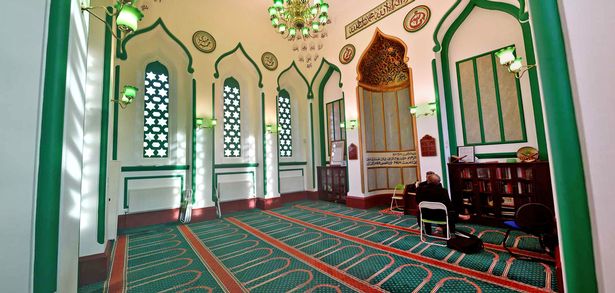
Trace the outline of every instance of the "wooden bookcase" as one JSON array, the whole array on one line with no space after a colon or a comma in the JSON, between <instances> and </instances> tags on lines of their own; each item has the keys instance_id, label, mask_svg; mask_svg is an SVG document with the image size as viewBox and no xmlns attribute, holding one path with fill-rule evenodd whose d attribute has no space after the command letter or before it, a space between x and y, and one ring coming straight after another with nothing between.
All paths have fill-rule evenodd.
<instances>
[{"instance_id":1,"label":"wooden bookcase","mask_svg":"<svg viewBox=\"0 0 615 293\"><path fill-rule=\"evenodd\" d=\"M456 210L461 214L471 215L470 222L488 225L502 225L503 221L514 219L515 211L524 204L534 202L545 204L553 210L553 197L548 162L536 162L532 163L448 163L452 201Z\"/></svg>"},{"instance_id":2,"label":"wooden bookcase","mask_svg":"<svg viewBox=\"0 0 615 293\"><path fill-rule=\"evenodd\" d=\"M340 203L346 203L346 195L348 190L347 185L347 180L346 176L347 172L346 166L317 166L317 176L319 199Z\"/></svg>"}]
</instances>

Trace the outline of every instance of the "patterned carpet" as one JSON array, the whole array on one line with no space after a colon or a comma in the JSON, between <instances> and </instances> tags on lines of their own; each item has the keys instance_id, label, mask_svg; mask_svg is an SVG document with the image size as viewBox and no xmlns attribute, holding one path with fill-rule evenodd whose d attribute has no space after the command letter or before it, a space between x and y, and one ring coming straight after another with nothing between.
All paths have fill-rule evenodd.
<instances>
[{"instance_id":1,"label":"patterned carpet","mask_svg":"<svg viewBox=\"0 0 615 293\"><path fill-rule=\"evenodd\" d=\"M107 282L82 288L80 292L355 292L550 292L557 291L554 267L540 263L514 259L500 246L505 233L502 229L472 225L457 225L458 229L476 234L485 241L485 250L479 254L466 255L443 247L420 241L415 217L386 214L376 209L368 210L352 209L341 205L317 201L301 201L269 211L254 210L231 214L220 220L182 225L164 225L126 231L115 244L111 276ZM538 239L525 235L513 234L508 243L518 254L549 258L538 253Z\"/></svg>"}]
</instances>

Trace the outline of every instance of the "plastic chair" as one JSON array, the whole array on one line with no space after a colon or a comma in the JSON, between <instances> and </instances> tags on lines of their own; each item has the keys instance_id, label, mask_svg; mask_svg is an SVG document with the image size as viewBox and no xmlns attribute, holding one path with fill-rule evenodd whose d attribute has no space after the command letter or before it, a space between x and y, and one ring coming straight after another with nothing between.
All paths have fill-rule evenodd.
<instances>
[{"instance_id":1,"label":"plastic chair","mask_svg":"<svg viewBox=\"0 0 615 293\"><path fill-rule=\"evenodd\" d=\"M517 230L538 237L541 248L547 252L552 253L550 246L555 246L553 241L555 226L554 215L551 209L544 204L536 203L527 203L518 208L515 214L515 220L509 221L505 221L503 225L508 226L502 246L514 257L529 260L539 260L528 257L519 257L512 252L506 244L512 230ZM546 244L545 239L550 237L551 243Z\"/></svg>"},{"instance_id":2,"label":"plastic chair","mask_svg":"<svg viewBox=\"0 0 615 293\"><path fill-rule=\"evenodd\" d=\"M402 184L397 184L395 187L393 195L391 199L390 210L393 211L393 205L395 205L395 209L398 210L399 210L398 200L403 200L403 192L405 188L406 187ZM399 193L397 192L400 191Z\"/></svg>"},{"instance_id":3,"label":"plastic chair","mask_svg":"<svg viewBox=\"0 0 615 293\"><path fill-rule=\"evenodd\" d=\"M446 207L443 203L437 202L422 201L419 205L420 221L420 238L422 242L426 242L425 236L445 241L450 239L450 231L449 226L448 211ZM446 225L446 236L444 237L429 234L425 233L424 224L428 224L441 225ZM423 209L438 210L443 211L446 216L444 221L439 219L431 219L425 218L423 213ZM431 244L442 246L446 247L446 244L432 243Z\"/></svg>"}]
</instances>

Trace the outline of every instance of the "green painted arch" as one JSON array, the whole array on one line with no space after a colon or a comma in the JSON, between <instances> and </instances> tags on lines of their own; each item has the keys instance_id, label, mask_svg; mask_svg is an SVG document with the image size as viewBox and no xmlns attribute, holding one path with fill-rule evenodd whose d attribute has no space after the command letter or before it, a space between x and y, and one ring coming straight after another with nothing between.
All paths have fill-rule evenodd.
<instances>
[{"instance_id":1,"label":"green painted arch","mask_svg":"<svg viewBox=\"0 0 615 293\"><path fill-rule=\"evenodd\" d=\"M315 82L318 76L323 69L325 64L328 64L330 68L334 69L333 70L338 72L340 76L339 82L339 88L343 87L342 79L342 75L341 71L339 67L323 58L320 65L311 82L309 87L312 91Z\"/></svg>"},{"instance_id":2,"label":"green painted arch","mask_svg":"<svg viewBox=\"0 0 615 293\"><path fill-rule=\"evenodd\" d=\"M467 5L458 17L453 22L444 35L442 42L441 55L442 72L444 89L445 107L448 122L449 148L451 152L457 149L457 140L456 127L454 121L454 112L452 100L452 88L450 83L451 77L449 67L448 52L450 43L454 35L462 24L476 7L504 12L518 20L521 14L520 9L510 4L485 0L470 0ZM546 141L546 135L540 91L540 87L536 70L530 70L529 74L532 102L537 140L541 160L548 160L548 155ZM523 35L526 57L528 64L536 64L536 61L531 30L529 22L519 22Z\"/></svg>"},{"instance_id":3,"label":"green painted arch","mask_svg":"<svg viewBox=\"0 0 615 293\"><path fill-rule=\"evenodd\" d=\"M126 47L127 43L132 39L138 36L146 33L151 31L157 27L160 26L167 35L176 43L177 43L186 54L188 59L187 73L194 73L193 62L193 58L191 54L187 48L168 28L162 19L158 18L153 24L145 28L138 30L132 34L127 37L121 43L120 49L117 56L119 58L122 60L127 60L128 54Z\"/></svg>"},{"instance_id":4,"label":"green painted arch","mask_svg":"<svg viewBox=\"0 0 615 293\"><path fill-rule=\"evenodd\" d=\"M477 6L485 9L492 10L497 10L505 12L511 15L517 19L521 22L526 22L529 18L529 13L525 11L526 4L526 0L519 0L519 8L516 7L510 4L488 0L470 0L466 8L472 5L472 7ZM438 35L442 26L451 14L452 12L456 10L463 0L457 0L449 10L445 14L442 18L437 25L433 35L434 46L433 51L438 52L442 49L442 45L438 39ZM457 19L458 20L465 13L465 9ZM455 22L450 26L454 27Z\"/></svg>"},{"instance_id":5,"label":"green painted arch","mask_svg":"<svg viewBox=\"0 0 615 293\"><path fill-rule=\"evenodd\" d=\"M280 82L281 77L287 72L288 72L293 68L294 68L304 81L306 86L308 89L308 94L307 98L309 99L313 99L313 92L311 87L307 79L304 74L300 71L295 62L293 61L290 66L283 71L278 75L277 82L277 91L279 92L281 91Z\"/></svg>"},{"instance_id":6,"label":"green painted arch","mask_svg":"<svg viewBox=\"0 0 615 293\"><path fill-rule=\"evenodd\" d=\"M257 72L259 77L259 88L263 88L263 76L261 71L256 62L248 55L240 41L237 46L233 49L232 50L222 54L216 61L214 66L215 68L214 78L218 79L220 75L219 70L219 63L225 58L231 55L237 51L239 49L242 53L250 62L253 65Z\"/></svg>"}]
</instances>

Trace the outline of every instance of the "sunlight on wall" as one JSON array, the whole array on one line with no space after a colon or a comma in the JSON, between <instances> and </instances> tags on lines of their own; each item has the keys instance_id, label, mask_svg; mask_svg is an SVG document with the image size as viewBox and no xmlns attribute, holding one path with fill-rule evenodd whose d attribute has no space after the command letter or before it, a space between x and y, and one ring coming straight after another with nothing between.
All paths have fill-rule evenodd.
<instances>
[{"instance_id":1,"label":"sunlight on wall","mask_svg":"<svg viewBox=\"0 0 615 293\"><path fill-rule=\"evenodd\" d=\"M270 198L276 196L274 187L275 185L274 173L277 168L273 168L277 165L274 159L274 154L276 153L274 149L273 138L276 134L271 133L267 133L265 139L266 139L265 150L265 159L267 168L265 171L267 186L265 186L265 198Z\"/></svg>"}]
</instances>

